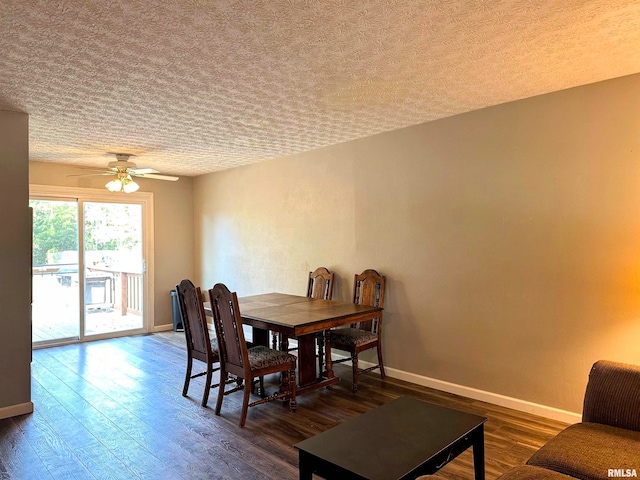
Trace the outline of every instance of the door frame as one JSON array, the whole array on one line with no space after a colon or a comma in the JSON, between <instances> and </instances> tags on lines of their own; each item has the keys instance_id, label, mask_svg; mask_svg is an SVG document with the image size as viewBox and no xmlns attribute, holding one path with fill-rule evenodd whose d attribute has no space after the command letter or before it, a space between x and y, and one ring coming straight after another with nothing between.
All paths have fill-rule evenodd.
<instances>
[{"instance_id":1,"label":"door frame","mask_svg":"<svg viewBox=\"0 0 640 480\"><path fill-rule=\"evenodd\" d=\"M142 205L143 240L142 253L144 262L143 275L143 329L127 330L126 335L146 333L153 331L154 301L154 205L152 192L116 193L90 188L29 184L29 197L46 200L78 200L79 210L78 214L79 230L79 280L83 282L84 268L84 255L80 254L80 248L84 248L83 243L84 227L81 223L84 218L82 206L84 202L119 203L123 204L134 203ZM84 324L85 308L83 295L80 295L80 342L97 340L122 336L122 332L113 332L84 336ZM53 346L48 342L44 347Z\"/></svg>"}]
</instances>

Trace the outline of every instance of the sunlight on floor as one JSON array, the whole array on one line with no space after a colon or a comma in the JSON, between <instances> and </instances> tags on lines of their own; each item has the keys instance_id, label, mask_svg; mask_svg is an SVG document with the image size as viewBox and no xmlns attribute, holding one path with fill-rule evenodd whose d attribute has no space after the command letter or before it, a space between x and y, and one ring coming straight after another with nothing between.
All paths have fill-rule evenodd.
<instances>
[{"instance_id":1,"label":"sunlight on floor","mask_svg":"<svg viewBox=\"0 0 640 480\"><path fill-rule=\"evenodd\" d=\"M79 334L79 290L77 282L69 284L61 284L55 275L33 275L32 338L33 342L43 342L65 338L77 338ZM121 315L120 310L115 309L113 303L109 303L106 293L94 288L85 300L87 312L85 319L86 326L85 335L122 331L143 328L142 316L133 314Z\"/></svg>"}]
</instances>

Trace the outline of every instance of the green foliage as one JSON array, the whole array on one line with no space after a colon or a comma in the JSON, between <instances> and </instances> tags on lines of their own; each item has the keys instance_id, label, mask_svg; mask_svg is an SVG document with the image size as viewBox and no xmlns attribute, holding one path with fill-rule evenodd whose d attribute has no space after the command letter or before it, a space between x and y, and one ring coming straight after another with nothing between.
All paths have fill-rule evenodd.
<instances>
[{"instance_id":1,"label":"green foliage","mask_svg":"<svg viewBox=\"0 0 640 480\"><path fill-rule=\"evenodd\" d=\"M84 215L85 227L84 232L85 251L111 250L132 250L141 243L141 207L137 205L101 203L84 203Z\"/></svg>"},{"instance_id":2,"label":"green foliage","mask_svg":"<svg viewBox=\"0 0 640 480\"><path fill-rule=\"evenodd\" d=\"M70 202L55 202L36 200L31 200L30 205L33 209L33 265L43 265L47 263L47 253L69 250L78 250L77 224L78 224L76 203Z\"/></svg>"},{"instance_id":3,"label":"green foliage","mask_svg":"<svg viewBox=\"0 0 640 480\"><path fill-rule=\"evenodd\" d=\"M141 230L141 205L133 205L110 203L84 202L84 235L85 251L131 251L139 247L142 239ZM78 251L78 206L76 202L53 201L43 200L30 200L30 205L33 209L33 262L34 266L47 264L47 254L64 251Z\"/></svg>"}]
</instances>

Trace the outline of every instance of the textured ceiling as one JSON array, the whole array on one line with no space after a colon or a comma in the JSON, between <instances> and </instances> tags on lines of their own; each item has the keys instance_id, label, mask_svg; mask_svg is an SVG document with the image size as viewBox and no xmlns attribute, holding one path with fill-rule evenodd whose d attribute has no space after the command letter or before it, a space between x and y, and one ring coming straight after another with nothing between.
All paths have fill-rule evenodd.
<instances>
[{"instance_id":1,"label":"textured ceiling","mask_svg":"<svg viewBox=\"0 0 640 480\"><path fill-rule=\"evenodd\" d=\"M113 159L106 152L138 153L137 163L169 174L196 175L313 149L522 98L640 72L640 2L615 0L401 0L299 0L0 0L0 109L30 113L30 157L34 160L101 166Z\"/></svg>"}]
</instances>

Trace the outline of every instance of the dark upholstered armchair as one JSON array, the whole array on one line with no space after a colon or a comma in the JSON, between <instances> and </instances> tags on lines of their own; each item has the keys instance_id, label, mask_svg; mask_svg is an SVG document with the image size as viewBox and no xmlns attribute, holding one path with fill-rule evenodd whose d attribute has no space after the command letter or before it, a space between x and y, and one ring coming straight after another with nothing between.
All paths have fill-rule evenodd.
<instances>
[{"instance_id":1,"label":"dark upholstered armchair","mask_svg":"<svg viewBox=\"0 0 640 480\"><path fill-rule=\"evenodd\" d=\"M609 477L610 470L640 473L640 366L607 361L598 361L592 366L584 399L582 422L570 426L561 432L535 453L529 460L526 466L520 466L505 473L499 480L549 479L574 478L589 480L599 480Z\"/></svg>"},{"instance_id":2,"label":"dark upholstered armchair","mask_svg":"<svg viewBox=\"0 0 640 480\"><path fill-rule=\"evenodd\" d=\"M640 432L640 366L631 365L606 361L598 361L592 367L584 399L583 422L595 423Z\"/></svg>"}]
</instances>

